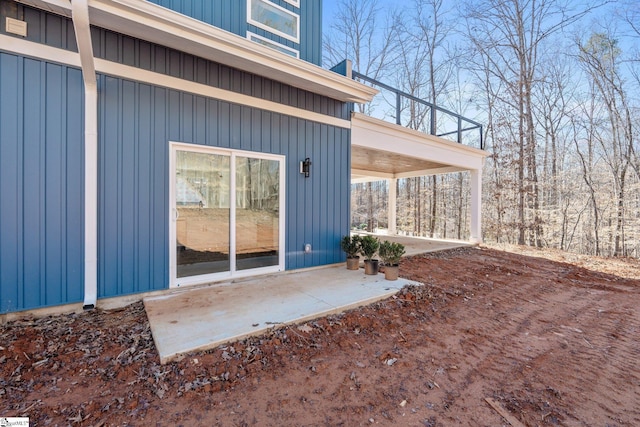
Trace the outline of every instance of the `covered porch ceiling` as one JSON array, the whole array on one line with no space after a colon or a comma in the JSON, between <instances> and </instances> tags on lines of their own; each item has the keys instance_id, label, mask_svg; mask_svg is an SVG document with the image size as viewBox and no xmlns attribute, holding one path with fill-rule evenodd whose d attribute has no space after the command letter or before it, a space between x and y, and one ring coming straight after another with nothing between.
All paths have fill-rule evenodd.
<instances>
[{"instance_id":1,"label":"covered porch ceiling","mask_svg":"<svg viewBox=\"0 0 640 427\"><path fill-rule=\"evenodd\" d=\"M352 181L366 181L374 179L399 178L449 172L456 171L445 164L382 150L378 150L366 147L352 145L351 156L352 154L352 171L351 175Z\"/></svg>"},{"instance_id":2,"label":"covered porch ceiling","mask_svg":"<svg viewBox=\"0 0 640 427\"><path fill-rule=\"evenodd\" d=\"M487 152L460 144L370 117L360 113L354 113L352 119L351 174L352 182L363 182L386 179L403 178L472 170L481 171Z\"/></svg>"}]
</instances>

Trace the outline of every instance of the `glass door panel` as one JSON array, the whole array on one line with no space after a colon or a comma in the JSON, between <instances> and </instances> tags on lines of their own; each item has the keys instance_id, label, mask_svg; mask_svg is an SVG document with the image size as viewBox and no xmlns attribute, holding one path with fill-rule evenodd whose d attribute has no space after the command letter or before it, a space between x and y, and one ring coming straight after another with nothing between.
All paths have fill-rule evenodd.
<instances>
[{"instance_id":1,"label":"glass door panel","mask_svg":"<svg viewBox=\"0 0 640 427\"><path fill-rule=\"evenodd\" d=\"M279 189L280 177L280 162L276 160L245 157L236 156L235 161L235 180L236 210L235 214L236 230L236 270L243 270L279 265L279 258L280 214L279 210L280 202Z\"/></svg>"},{"instance_id":2,"label":"glass door panel","mask_svg":"<svg viewBox=\"0 0 640 427\"><path fill-rule=\"evenodd\" d=\"M177 150L175 163L176 235L176 272L178 278L230 271L230 156L198 152Z\"/></svg>"}]
</instances>

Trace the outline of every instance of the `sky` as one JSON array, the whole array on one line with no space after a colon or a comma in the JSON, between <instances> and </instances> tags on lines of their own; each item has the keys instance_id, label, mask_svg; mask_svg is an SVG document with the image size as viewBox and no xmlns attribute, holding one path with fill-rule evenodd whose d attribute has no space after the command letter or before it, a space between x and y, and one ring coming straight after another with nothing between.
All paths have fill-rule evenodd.
<instances>
[{"instance_id":1,"label":"sky","mask_svg":"<svg viewBox=\"0 0 640 427\"><path fill-rule=\"evenodd\" d=\"M613 0L608 2L604 0L605 4L601 7L591 12L589 16L579 22L576 26L567 29L564 36L568 45L572 45L572 38L581 33L586 35L594 31L603 31L608 25L613 24L616 26L614 34L618 34L618 41L624 52L628 54L632 54L638 51L638 38L624 37L630 33L628 26L622 19L612 19L616 13L620 13L624 9L624 5L632 5L626 0ZM323 31L325 34L330 31L332 22L338 9L341 0L323 0ZM378 0L378 5L382 8L381 17L385 15L384 10L399 7L405 10L411 10L415 0ZM585 4L593 0L570 0L572 6L579 10L579 4ZM461 113L479 119L473 111L458 111ZM628 70L622 70L624 74ZM640 2L640 0L629 0ZM579 80L581 76L576 76ZM473 96L469 95L470 100ZM640 7L637 12L640 13ZM469 93L474 92L471 89ZM472 108L468 106L465 108Z\"/></svg>"},{"instance_id":2,"label":"sky","mask_svg":"<svg viewBox=\"0 0 640 427\"><path fill-rule=\"evenodd\" d=\"M330 24L333 17L337 8L339 0L323 0L323 31L327 31L330 27ZM379 4L383 7L390 5L395 5L403 3L408 3L410 0L396 0L392 1L386 0L379 0Z\"/></svg>"},{"instance_id":3,"label":"sky","mask_svg":"<svg viewBox=\"0 0 640 427\"><path fill-rule=\"evenodd\" d=\"M637 16L640 16L640 0L570 0L570 4L577 9L579 4L599 2L603 3L602 7L596 8L587 17L580 20L576 27L572 27L567 33L567 37L573 37L577 33L587 34L593 31L603 31L607 27L616 27L610 29L617 38L620 46L626 54L640 55L640 47L638 35L630 28L629 24L619 17L612 19L613 15L620 13L631 5L635 5ZM323 0L323 33L330 31L331 25L341 0ZM378 4L382 10L379 16L383 18L385 9L397 8L407 10L412 8L415 0L378 0Z\"/></svg>"}]
</instances>

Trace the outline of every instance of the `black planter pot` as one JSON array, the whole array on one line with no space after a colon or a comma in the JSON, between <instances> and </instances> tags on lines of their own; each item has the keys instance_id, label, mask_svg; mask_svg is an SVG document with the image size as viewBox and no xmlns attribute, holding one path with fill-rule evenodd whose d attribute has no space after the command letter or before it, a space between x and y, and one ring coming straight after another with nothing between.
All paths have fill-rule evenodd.
<instances>
[{"instance_id":1,"label":"black planter pot","mask_svg":"<svg viewBox=\"0 0 640 427\"><path fill-rule=\"evenodd\" d=\"M365 260L364 262L365 270L365 274L370 275L377 275L379 270L379 261L375 259L371 259L373 260Z\"/></svg>"}]
</instances>

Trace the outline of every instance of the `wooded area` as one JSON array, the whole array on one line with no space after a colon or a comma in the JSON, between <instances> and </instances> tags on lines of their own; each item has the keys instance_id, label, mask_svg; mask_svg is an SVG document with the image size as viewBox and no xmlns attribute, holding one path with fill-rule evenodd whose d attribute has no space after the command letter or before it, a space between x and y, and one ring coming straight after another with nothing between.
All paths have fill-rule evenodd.
<instances>
[{"instance_id":1,"label":"wooded area","mask_svg":"<svg viewBox=\"0 0 640 427\"><path fill-rule=\"evenodd\" d=\"M443 0L409 0L393 9L376 0L340 0L324 45L325 64L334 64L345 58L353 59L353 69L410 94L456 112L484 124L484 146L488 153L483 179L483 240L490 242L507 242L606 256L640 256L640 67L640 53L635 45L640 41L640 4L635 1L579 2L564 0L482 0L450 3ZM457 173L398 180L398 232L437 238L468 239L468 173ZM387 228L387 182L352 184L352 225L363 228ZM429 115L423 106L410 101L402 102L402 125L425 131ZM369 115L395 119L395 107L382 96L360 109Z\"/></svg>"}]
</instances>

